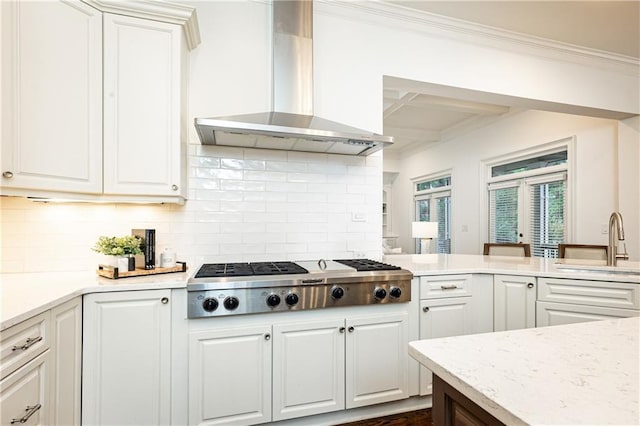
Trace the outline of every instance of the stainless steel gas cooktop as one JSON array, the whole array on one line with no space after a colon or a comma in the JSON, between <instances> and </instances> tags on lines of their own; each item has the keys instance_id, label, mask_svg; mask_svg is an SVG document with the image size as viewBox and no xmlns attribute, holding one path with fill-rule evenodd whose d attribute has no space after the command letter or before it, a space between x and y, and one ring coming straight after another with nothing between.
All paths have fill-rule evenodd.
<instances>
[{"instance_id":1,"label":"stainless steel gas cooktop","mask_svg":"<svg viewBox=\"0 0 640 426\"><path fill-rule=\"evenodd\" d=\"M315 261L203 264L188 282L188 318L200 318L233 315L291 311L347 306L410 302L412 273L395 266L367 259L352 259L324 260Z\"/></svg>"}]
</instances>

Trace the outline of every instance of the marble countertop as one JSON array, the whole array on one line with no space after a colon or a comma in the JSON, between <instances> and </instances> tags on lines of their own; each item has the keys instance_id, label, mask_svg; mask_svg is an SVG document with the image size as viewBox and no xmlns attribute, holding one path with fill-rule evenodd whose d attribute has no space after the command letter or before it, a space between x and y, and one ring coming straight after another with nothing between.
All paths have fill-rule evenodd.
<instances>
[{"instance_id":1,"label":"marble countertop","mask_svg":"<svg viewBox=\"0 0 640 426\"><path fill-rule=\"evenodd\" d=\"M21 273L0 275L0 331L78 296L91 293L121 291L153 289L184 288L191 272L162 274L123 278L115 280L100 277L94 271L90 272Z\"/></svg>"},{"instance_id":2,"label":"marble countertop","mask_svg":"<svg viewBox=\"0 0 640 426\"><path fill-rule=\"evenodd\" d=\"M68 273L64 272L0 274L0 331L77 296L90 293L101 292L169 288L184 288L190 275L198 270L197 266L184 273L176 273L124 278L113 280L97 276L95 271ZM590 273L582 271L563 271L557 268L556 259L527 258L473 255L428 255L386 255L382 260L411 271L417 276L462 273L474 273L528 275L640 283L640 275L619 275L603 273ZM640 274L640 262L626 262L626 267L635 268Z\"/></svg>"},{"instance_id":3,"label":"marble countertop","mask_svg":"<svg viewBox=\"0 0 640 426\"><path fill-rule=\"evenodd\" d=\"M509 425L640 425L639 397L640 367L640 317L622 319L597 321L575 324L417 341L409 343L409 354L496 418Z\"/></svg>"},{"instance_id":4,"label":"marble countertop","mask_svg":"<svg viewBox=\"0 0 640 426\"><path fill-rule=\"evenodd\" d=\"M383 257L383 262L395 265L411 271L417 276L462 273L476 273L522 275L528 275L540 277L567 278L636 283L640 284L640 262L626 261L620 261L617 267L607 267L604 261L590 261L567 259L550 259L535 257L481 256L483 255L439 254L408 254L404 255L387 255ZM614 273L610 271L617 271L621 273Z\"/></svg>"}]
</instances>

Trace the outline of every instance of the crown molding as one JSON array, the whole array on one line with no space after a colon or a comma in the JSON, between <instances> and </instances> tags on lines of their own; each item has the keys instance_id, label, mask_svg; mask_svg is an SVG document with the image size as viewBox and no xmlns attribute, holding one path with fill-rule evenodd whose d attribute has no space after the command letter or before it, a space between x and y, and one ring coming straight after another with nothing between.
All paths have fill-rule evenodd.
<instances>
[{"instance_id":1,"label":"crown molding","mask_svg":"<svg viewBox=\"0 0 640 426\"><path fill-rule=\"evenodd\" d=\"M390 27L396 30L426 34L431 36L445 38L466 43L487 46L502 50L507 49L516 52L557 60L606 69L630 75L640 75L640 59L632 57L524 34L439 15L377 0L371 0L355 2L346 0L315 0L314 13L339 16L358 21L367 21L378 26Z\"/></svg>"},{"instance_id":2,"label":"crown molding","mask_svg":"<svg viewBox=\"0 0 640 426\"><path fill-rule=\"evenodd\" d=\"M201 41L196 9L188 5L156 0L81 0L85 3L99 10L104 13L110 13L123 15L180 25L183 27L188 49L191 50L198 46Z\"/></svg>"}]
</instances>

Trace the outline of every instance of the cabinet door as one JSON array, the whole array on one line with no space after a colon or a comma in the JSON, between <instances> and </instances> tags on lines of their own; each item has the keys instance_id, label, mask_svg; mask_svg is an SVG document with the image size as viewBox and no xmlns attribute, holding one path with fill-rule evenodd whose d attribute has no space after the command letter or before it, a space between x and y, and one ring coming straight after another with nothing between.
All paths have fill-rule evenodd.
<instances>
[{"instance_id":1,"label":"cabinet door","mask_svg":"<svg viewBox=\"0 0 640 426\"><path fill-rule=\"evenodd\" d=\"M81 381L82 331L82 307L81 298L79 297L52 309L52 345L54 352L52 367L52 402L51 425L73 425L80 424Z\"/></svg>"},{"instance_id":2,"label":"cabinet door","mask_svg":"<svg viewBox=\"0 0 640 426\"><path fill-rule=\"evenodd\" d=\"M178 25L104 13L104 194L161 195L177 196L181 194L181 138L180 129L182 28Z\"/></svg>"},{"instance_id":3,"label":"cabinet door","mask_svg":"<svg viewBox=\"0 0 640 426\"><path fill-rule=\"evenodd\" d=\"M537 315L538 327L546 326L570 324L597 320L621 318L640 316L640 311L615 308L580 305L548 302L537 302Z\"/></svg>"},{"instance_id":4,"label":"cabinet door","mask_svg":"<svg viewBox=\"0 0 640 426\"><path fill-rule=\"evenodd\" d=\"M528 328L536 327L535 307L536 295L536 277L495 275L494 280L494 325L495 331L501 331Z\"/></svg>"},{"instance_id":5,"label":"cabinet door","mask_svg":"<svg viewBox=\"0 0 640 426\"><path fill-rule=\"evenodd\" d=\"M102 191L102 17L99 11L79 1L2 1L1 25L2 37L1 101L2 119L1 127L2 151L1 161L2 173L2 193L21 195L39 194L27 190L66 191L97 193Z\"/></svg>"},{"instance_id":6,"label":"cabinet door","mask_svg":"<svg viewBox=\"0 0 640 426\"><path fill-rule=\"evenodd\" d=\"M347 329L346 344L346 405L347 409L408 398L408 315L404 313L353 318L347 319L346 324Z\"/></svg>"},{"instance_id":7,"label":"cabinet door","mask_svg":"<svg viewBox=\"0 0 640 426\"><path fill-rule=\"evenodd\" d=\"M90 294L84 297L82 404L82 425L98 425L114 424L123 425L170 424L171 348L171 315L170 290L152 290Z\"/></svg>"},{"instance_id":8,"label":"cabinet door","mask_svg":"<svg viewBox=\"0 0 640 426\"><path fill-rule=\"evenodd\" d=\"M471 321L472 297L459 297L455 298L451 298L423 300L420 303L420 339L428 339L455 336L468 334L472 332L472 326ZM420 367L420 395L427 395L432 393L432 374L430 370L422 366Z\"/></svg>"},{"instance_id":9,"label":"cabinet door","mask_svg":"<svg viewBox=\"0 0 640 426\"><path fill-rule=\"evenodd\" d=\"M271 421L271 326L256 326L189 333L189 424L210 425L251 425Z\"/></svg>"},{"instance_id":10,"label":"cabinet door","mask_svg":"<svg viewBox=\"0 0 640 426\"><path fill-rule=\"evenodd\" d=\"M273 421L322 413L344 409L344 375L345 347L344 336L345 328L343 319L325 321L274 325L273 370Z\"/></svg>"},{"instance_id":11,"label":"cabinet door","mask_svg":"<svg viewBox=\"0 0 640 426\"><path fill-rule=\"evenodd\" d=\"M49 375L50 349L37 357L0 382L0 424L5 425L13 424L46 425L50 424L49 418L50 408L49 388L50 380Z\"/></svg>"}]
</instances>

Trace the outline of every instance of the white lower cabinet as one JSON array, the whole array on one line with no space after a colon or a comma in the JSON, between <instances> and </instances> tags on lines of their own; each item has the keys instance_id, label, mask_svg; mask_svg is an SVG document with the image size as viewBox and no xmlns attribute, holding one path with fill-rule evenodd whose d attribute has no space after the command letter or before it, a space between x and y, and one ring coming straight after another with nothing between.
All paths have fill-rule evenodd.
<instances>
[{"instance_id":1,"label":"white lower cabinet","mask_svg":"<svg viewBox=\"0 0 640 426\"><path fill-rule=\"evenodd\" d=\"M502 331L536 327L536 278L527 276L494 275L494 327L495 331Z\"/></svg>"},{"instance_id":2,"label":"white lower cabinet","mask_svg":"<svg viewBox=\"0 0 640 426\"><path fill-rule=\"evenodd\" d=\"M208 425L251 425L271 421L271 326L255 326L249 327L193 332L189 334L189 424Z\"/></svg>"},{"instance_id":3,"label":"white lower cabinet","mask_svg":"<svg viewBox=\"0 0 640 426\"><path fill-rule=\"evenodd\" d=\"M154 425L169 424L171 420L171 290L132 291L91 294L84 296L82 403L82 425Z\"/></svg>"},{"instance_id":4,"label":"white lower cabinet","mask_svg":"<svg viewBox=\"0 0 640 426\"><path fill-rule=\"evenodd\" d=\"M408 380L408 314L389 314L372 317L360 317L347 319L346 324L346 405L347 409L403 399L409 397Z\"/></svg>"},{"instance_id":5,"label":"white lower cabinet","mask_svg":"<svg viewBox=\"0 0 640 426\"><path fill-rule=\"evenodd\" d=\"M273 417L274 421L345 409L345 388L344 384L345 358L344 319L296 323L277 324L273 326Z\"/></svg>"},{"instance_id":6,"label":"white lower cabinet","mask_svg":"<svg viewBox=\"0 0 640 426\"><path fill-rule=\"evenodd\" d=\"M0 425L22 423L32 425L69 425L80 424L81 333L82 327L81 298L75 298L60 305L2 331L0 335L0 400Z\"/></svg>"},{"instance_id":7,"label":"white lower cabinet","mask_svg":"<svg viewBox=\"0 0 640 426\"><path fill-rule=\"evenodd\" d=\"M55 349L53 357L52 368L53 373L51 403L52 408L51 419L51 424L60 425L76 425L81 423L80 412L81 395L82 341L82 299L78 297L51 310L52 324L52 342Z\"/></svg>"},{"instance_id":8,"label":"white lower cabinet","mask_svg":"<svg viewBox=\"0 0 640 426\"><path fill-rule=\"evenodd\" d=\"M623 318L640 316L640 311L616 308L589 306L563 303L543 302L537 302L537 322L539 327L548 326L570 324L597 320Z\"/></svg>"},{"instance_id":9,"label":"white lower cabinet","mask_svg":"<svg viewBox=\"0 0 640 426\"><path fill-rule=\"evenodd\" d=\"M245 327L239 326L189 332L189 425L248 425L290 419L408 398L408 315L405 311L375 315L346 317L293 321L277 321L267 325L256 325L257 318L246 318L255 325Z\"/></svg>"},{"instance_id":10,"label":"white lower cabinet","mask_svg":"<svg viewBox=\"0 0 640 426\"><path fill-rule=\"evenodd\" d=\"M5 425L13 424L46 425L53 424L50 420L50 396L49 396L51 368L50 362L51 351L47 350L18 370L0 382L0 424Z\"/></svg>"},{"instance_id":11,"label":"white lower cabinet","mask_svg":"<svg viewBox=\"0 0 640 426\"><path fill-rule=\"evenodd\" d=\"M581 280L556 278L539 278L539 291L536 310L537 326L560 325L604 319L622 318L640 316L640 289L637 284L617 282Z\"/></svg>"},{"instance_id":12,"label":"white lower cabinet","mask_svg":"<svg viewBox=\"0 0 640 426\"><path fill-rule=\"evenodd\" d=\"M420 296L419 339L425 339L438 338L493 331L493 276L486 274L462 275L420 276ZM419 375L420 379L419 390L420 395L427 395L432 394L432 372L421 365Z\"/></svg>"},{"instance_id":13,"label":"white lower cabinet","mask_svg":"<svg viewBox=\"0 0 640 426\"><path fill-rule=\"evenodd\" d=\"M427 300L420 300L420 307L421 312L420 323L420 339L428 339L463 335L471 333L471 315L470 311L472 299L471 297L454 297L452 298L447 298ZM420 367L420 395L427 395L432 393L432 375L430 370L422 366Z\"/></svg>"}]
</instances>

